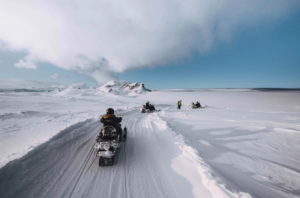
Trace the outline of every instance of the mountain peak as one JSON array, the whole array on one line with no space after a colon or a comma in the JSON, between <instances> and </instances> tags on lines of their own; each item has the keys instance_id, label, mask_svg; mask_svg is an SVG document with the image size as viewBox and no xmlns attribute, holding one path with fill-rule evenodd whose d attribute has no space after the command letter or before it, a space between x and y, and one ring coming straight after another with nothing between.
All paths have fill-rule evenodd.
<instances>
[{"instance_id":1,"label":"mountain peak","mask_svg":"<svg viewBox=\"0 0 300 198\"><path fill-rule=\"evenodd\" d=\"M139 82L131 83L126 81L120 80L113 80L103 85L99 88L100 90L106 93L110 93L118 95L133 95L142 94L150 91L152 90L146 89L144 84Z\"/></svg>"}]
</instances>

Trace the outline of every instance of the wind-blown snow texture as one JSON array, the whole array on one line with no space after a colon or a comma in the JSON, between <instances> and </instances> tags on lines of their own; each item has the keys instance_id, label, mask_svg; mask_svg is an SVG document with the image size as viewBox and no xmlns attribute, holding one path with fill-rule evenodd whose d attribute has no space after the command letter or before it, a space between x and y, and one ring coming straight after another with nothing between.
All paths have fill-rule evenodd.
<instances>
[{"instance_id":1,"label":"wind-blown snow texture","mask_svg":"<svg viewBox=\"0 0 300 198\"><path fill-rule=\"evenodd\" d=\"M141 83L132 84L121 81L114 81L99 88L73 87L47 92L0 92L0 191L1 197L204 197L300 197L300 125L299 92L278 91L274 92L253 91L249 90L237 91L216 90L183 92L183 90L172 91L148 92ZM101 128L99 119L108 107L114 108L119 116L123 116L123 125L128 127L128 140L121 148L116 164L112 167L99 167L93 150L94 139ZM143 114L139 113L139 107L148 100L161 110L159 113ZM202 109L189 109L189 104L198 100L209 107ZM182 110L177 110L176 105L178 99L183 99Z\"/></svg>"}]
</instances>

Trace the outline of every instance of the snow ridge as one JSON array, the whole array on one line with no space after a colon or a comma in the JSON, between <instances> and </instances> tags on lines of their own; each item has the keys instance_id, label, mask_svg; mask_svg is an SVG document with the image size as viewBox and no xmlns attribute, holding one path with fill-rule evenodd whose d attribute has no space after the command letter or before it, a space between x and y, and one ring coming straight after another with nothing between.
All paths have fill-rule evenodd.
<instances>
[{"instance_id":1,"label":"snow ridge","mask_svg":"<svg viewBox=\"0 0 300 198\"><path fill-rule=\"evenodd\" d=\"M209 190L213 198L252 198L250 194L243 192L230 191L221 180L221 179L214 175L212 170L210 166L206 163L204 161L199 155L198 151L194 148L190 146L186 143L188 140L184 135L176 133L169 125L168 123L158 116L157 118L158 118L161 124L160 125L164 128L168 130L173 132L175 136L175 143L181 151L182 152L181 161L184 159L190 159L186 161L190 161L194 164L193 165L197 170L199 175L201 176L203 185ZM176 163L182 163L180 162L175 162L175 164L173 164L173 168L178 171L180 172L180 170L176 167ZM195 183L195 187L200 185ZM163 114L164 112L165 111L160 112Z\"/></svg>"}]
</instances>

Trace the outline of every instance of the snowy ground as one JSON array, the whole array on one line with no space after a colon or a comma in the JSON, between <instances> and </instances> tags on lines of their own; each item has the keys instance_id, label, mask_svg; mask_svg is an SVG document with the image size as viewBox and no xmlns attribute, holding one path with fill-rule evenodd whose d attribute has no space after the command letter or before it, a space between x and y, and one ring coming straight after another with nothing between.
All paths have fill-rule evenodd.
<instances>
[{"instance_id":1,"label":"snowy ground","mask_svg":"<svg viewBox=\"0 0 300 198\"><path fill-rule=\"evenodd\" d=\"M161 91L132 96L118 96L104 93L97 89L77 89L69 88L60 92L0 92L0 197L215 197L300 197L300 91L289 92L273 91L269 92L240 90L232 91L225 90L195 91ZM113 167L99 167L93 148L94 139L101 128L99 120L109 106L115 108L118 115L123 116L123 125L128 127L129 134L128 141L121 148L117 162ZM162 111L152 114L141 114L138 107L147 100L155 104ZM188 103L198 100L208 108L189 110ZM179 99L183 100L182 110L177 110L175 105Z\"/></svg>"}]
</instances>

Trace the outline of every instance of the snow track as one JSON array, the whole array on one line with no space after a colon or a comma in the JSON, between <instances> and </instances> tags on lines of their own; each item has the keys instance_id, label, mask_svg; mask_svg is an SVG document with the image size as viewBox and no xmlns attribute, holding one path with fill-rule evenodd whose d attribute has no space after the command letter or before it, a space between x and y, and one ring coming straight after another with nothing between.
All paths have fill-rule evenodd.
<instances>
[{"instance_id":1,"label":"snow track","mask_svg":"<svg viewBox=\"0 0 300 198\"><path fill-rule=\"evenodd\" d=\"M102 127L98 120L88 120L76 124L64 130L47 142L39 146L21 158L10 162L0 170L0 193L2 198L29 197L128 197L166 197L170 198L175 197L195 197L192 193L192 185L188 180L177 173L171 167L172 159L176 154L173 148L164 150L166 138L172 137L171 133L166 133L163 126L159 121L154 119L156 115L150 114L140 114L136 108L135 111L128 111L122 113L124 120L122 125L128 127L128 137L127 142L122 145L118 156L116 156L115 165L111 167L99 167L98 162L99 158L95 156L94 145L94 139ZM156 133L160 131L165 134L160 137ZM184 190L177 190L183 186ZM204 193L210 195L208 191Z\"/></svg>"}]
</instances>

